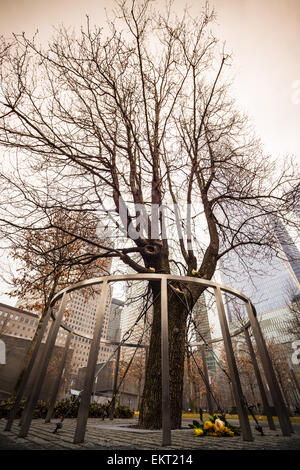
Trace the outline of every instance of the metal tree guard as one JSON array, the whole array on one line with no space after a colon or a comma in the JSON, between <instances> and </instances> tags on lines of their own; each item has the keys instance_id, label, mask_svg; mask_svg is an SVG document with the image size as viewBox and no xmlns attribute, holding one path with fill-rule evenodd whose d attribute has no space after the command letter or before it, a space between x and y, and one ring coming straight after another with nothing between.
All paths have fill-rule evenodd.
<instances>
[{"instance_id":1,"label":"metal tree guard","mask_svg":"<svg viewBox=\"0 0 300 470\"><path fill-rule=\"evenodd\" d=\"M171 445L171 429L170 406L168 321L168 282L177 281L189 284L196 283L208 288L213 288L222 332L222 339L208 341L211 343L223 340L232 384L234 397L238 413L243 439L249 442L253 439L233 349L231 339L236 333L230 334L221 292L229 293L245 302L249 321L244 329L260 392L267 416L270 428L274 430L274 425L257 362L253 353L253 347L247 329L251 326L265 375L283 435L288 436L293 432L289 417L257 318L255 309L250 300L243 294L233 289L208 280L193 277L153 273L155 274L132 274L100 277L82 281L61 291L54 296L50 304L50 308L39 336L29 369L25 375L5 429L10 430L30 376L33 376L33 386L22 415L19 436L26 437L30 428L34 410L39 397L58 332L60 327L69 332L69 339L71 334L90 340L91 344L82 395L77 419L77 423L74 437L74 443L80 443L84 441L91 397L93 392L93 387L106 302L109 290L109 283L132 280L161 282L161 356L162 378L162 446ZM93 336L80 334L67 325L63 324L63 320L68 294L77 290L96 285L102 286L99 302L96 313L96 321ZM43 335L46 330L46 325L50 319L50 314L53 320L42 355L37 358ZM47 416L47 420L51 419L55 400L59 385L59 378L55 385L51 403L51 408ZM55 316L52 309L60 299L59 311ZM203 343L193 343L192 346L203 345ZM63 362L61 368L63 370Z\"/></svg>"}]
</instances>

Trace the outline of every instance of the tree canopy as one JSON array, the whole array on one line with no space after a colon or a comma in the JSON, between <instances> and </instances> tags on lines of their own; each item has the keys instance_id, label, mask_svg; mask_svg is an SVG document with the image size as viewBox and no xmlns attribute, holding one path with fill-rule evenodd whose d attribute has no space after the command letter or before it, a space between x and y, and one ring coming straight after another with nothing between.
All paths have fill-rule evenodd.
<instances>
[{"instance_id":1,"label":"tree canopy","mask_svg":"<svg viewBox=\"0 0 300 470\"><path fill-rule=\"evenodd\" d=\"M183 265L185 272L199 271L201 277L212 277L217 261L230 249L247 250L249 245L272 246L272 234L261 230L265 213L275 213L285 220L295 201L293 197L297 183L297 173L291 161L279 168L270 156L264 154L259 141L253 134L245 116L239 112L230 94L226 78L231 59L213 35L211 27L216 14L206 4L199 18L190 18L187 10L181 18L174 17L170 4L164 13L155 12L150 1L134 2L129 6L121 2L107 33L97 26L92 27L89 19L78 37L62 27L46 48L38 46L38 36L30 40L23 34L3 44L1 65L0 144L10 151L10 171L5 158L3 167L4 211L9 206L12 218L2 213L2 220L13 222L19 226L40 227L54 225L50 211L57 207L67 210L92 212L108 219L107 207L119 214L122 208L128 211L127 219L114 218L126 243L117 239L110 255L119 257L139 272L147 271L149 267L169 271ZM167 217L158 216L158 226L151 230L156 221L151 215L154 205L167 207ZM142 215L147 222L148 233L139 233ZM162 236L167 219L169 231L166 238Z\"/></svg>"}]
</instances>

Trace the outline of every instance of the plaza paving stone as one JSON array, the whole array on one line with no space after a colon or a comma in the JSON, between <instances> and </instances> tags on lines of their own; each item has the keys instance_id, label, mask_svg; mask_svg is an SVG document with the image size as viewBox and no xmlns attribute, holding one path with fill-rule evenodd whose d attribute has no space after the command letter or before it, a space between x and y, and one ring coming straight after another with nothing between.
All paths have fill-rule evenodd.
<instances>
[{"instance_id":1,"label":"plaza paving stone","mask_svg":"<svg viewBox=\"0 0 300 470\"><path fill-rule=\"evenodd\" d=\"M272 431L264 427L265 436L261 436L254 428L253 424L251 423L254 438L254 442L246 442L239 436L223 438L206 436L202 437L194 436L192 431L186 427L191 420L183 420L183 430L172 430L172 446L162 447L162 432L139 430L132 427L137 424L137 419L117 419L113 421L97 419L89 419L84 443L73 445L73 439L76 423L76 419L66 419L63 424L63 428L54 435L55 423L59 420L54 420L46 425L42 419L33 420L27 438L18 438L19 427L17 420L14 424L10 433L3 431L7 420L1 419L0 424L0 449L17 450L124 450L255 450L300 450L300 434L295 433L288 437L282 436L280 430Z\"/></svg>"}]
</instances>

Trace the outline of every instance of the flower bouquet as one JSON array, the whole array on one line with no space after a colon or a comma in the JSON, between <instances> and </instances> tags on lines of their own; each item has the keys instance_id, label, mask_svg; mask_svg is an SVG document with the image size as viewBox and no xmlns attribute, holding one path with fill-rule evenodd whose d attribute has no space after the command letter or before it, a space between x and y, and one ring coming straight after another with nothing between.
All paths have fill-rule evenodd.
<instances>
[{"instance_id":1,"label":"flower bouquet","mask_svg":"<svg viewBox=\"0 0 300 470\"><path fill-rule=\"evenodd\" d=\"M208 420L204 420L202 424L199 422L194 420L192 424L188 426L193 429L194 435L199 436L207 435L210 436L222 437L229 436L231 437L235 435L240 435L240 428L232 425L226 420L225 415L210 415Z\"/></svg>"}]
</instances>

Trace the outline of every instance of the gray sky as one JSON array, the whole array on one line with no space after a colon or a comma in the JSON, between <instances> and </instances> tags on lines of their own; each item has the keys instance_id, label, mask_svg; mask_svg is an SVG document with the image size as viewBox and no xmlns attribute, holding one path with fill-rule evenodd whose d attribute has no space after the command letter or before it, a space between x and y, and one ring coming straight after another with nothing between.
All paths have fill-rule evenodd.
<instances>
[{"instance_id":1,"label":"gray sky","mask_svg":"<svg viewBox=\"0 0 300 470\"><path fill-rule=\"evenodd\" d=\"M288 154L292 154L300 161L300 60L299 54L300 46L300 0L211 0L210 4L215 6L218 18L217 37L226 43L228 49L233 55L234 94L241 109L247 111L253 122L258 134L261 138L267 151L279 158L283 158ZM24 31L29 34L39 29L41 39L46 40L51 37L52 27L60 23L77 28L85 22L85 14L89 15L92 23L103 25L105 21L105 7L109 11L113 6L114 0L0 0L0 34L6 36L14 32L18 33ZM187 3L190 7L192 15L199 12L203 2L198 0L175 0L174 5L179 13ZM8 298L1 295L1 283L0 285L0 301L9 302ZM156 4L163 4L163 0L156 0Z\"/></svg>"},{"instance_id":2,"label":"gray sky","mask_svg":"<svg viewBox=\"0 0 300 470\"><path fill-rule=\"evenodd\" d=\"M241 108L246 110L252 118L259 134L264 142L266 150L276 155L289 153L296 154L300 159L300 104L292 103L293 83L300 79L300 59L299 55L300 35L300 0L210 0L217 12L219 25L217 29L218 37L227 44L228 49L233 52L233 74L235 78L234 93ZM76 27L84 23L86 13L90 16L92 23L105 24L105 7L109 12L114 4L114 0L0 0L0 32L8 36L12 31L32 33L37 29L44 40L51 37L52 27L61 23ZM203 0L174 0L174 7L180 12L187 3L191 8L192 15L199 13ZM164 4L164 0L155 0L155 4Z\"/></svg>"}]
</instances>

